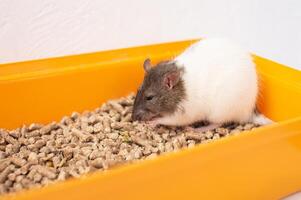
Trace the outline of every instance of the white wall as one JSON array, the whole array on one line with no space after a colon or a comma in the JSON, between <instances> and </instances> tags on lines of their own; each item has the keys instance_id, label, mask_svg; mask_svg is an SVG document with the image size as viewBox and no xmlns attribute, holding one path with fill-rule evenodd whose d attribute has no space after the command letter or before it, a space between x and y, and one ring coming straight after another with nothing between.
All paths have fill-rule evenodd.
<instances>
[{"instance_id":1,"label":"white wall","mask_svg":"<svg viewBox=\"0 0 301 200\"><path fill-rule=\"evenodd\" d=\"M285 64L301 69L301 0L295 0L236 0L229 1L211 0L107 0L0 0L0 63L12 62L32 59L90 52L123 47L208 36L224 36L236 40L254 52L258 54Z\"/></svg>"}]
</instances>

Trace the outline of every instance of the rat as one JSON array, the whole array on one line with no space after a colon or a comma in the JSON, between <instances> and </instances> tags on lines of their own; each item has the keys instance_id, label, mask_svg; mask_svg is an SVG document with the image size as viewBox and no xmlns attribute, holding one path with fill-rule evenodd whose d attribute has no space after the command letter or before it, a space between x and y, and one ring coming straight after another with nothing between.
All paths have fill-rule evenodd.
<instances>
[{"instance_id":1,"label":"rat","mask_svg":"<svg viewBox=\"0 0 301 200\"><path fill-rule=\"evenodd\" d=\"M228 123L244 123L251 122L262 125L270 123L271 121L259 113L256 108L256 102L259 91L258 80L255 63L253 61L251 54L239 46L224 38L211 38L198 41L186 49L183 53L171 60L162 61L153 67L150 59L146 59L143 65L145 73L143 82L137 92L133 107L132 119L135 120L149 122L154 126L158 125L175 126L187 126L200 121L208 121L209 125L199 128L199 131L204 131L211 130Z\"/></svg>"}]
</instances>

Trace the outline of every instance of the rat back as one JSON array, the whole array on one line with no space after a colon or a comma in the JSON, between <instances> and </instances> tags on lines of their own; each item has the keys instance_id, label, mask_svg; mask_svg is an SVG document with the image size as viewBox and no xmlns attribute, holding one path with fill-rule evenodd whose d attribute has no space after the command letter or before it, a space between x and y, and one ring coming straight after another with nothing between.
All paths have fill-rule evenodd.
<instances>
[{"instance_id":1,"label":"rat back","mask_svg":"<svg viewBox=\"0 0 301 200\"><path fill-rule=\"evenodd\" d=\"M169 125L186 125L201 120L207 120L213 123L223 123L232 121L239 122L248 122L252 116L256 101L258 91L257 76L255 66L249 53L238 46L224 39L204 39L194 44L183 53L175 59L178 66L184 67L183 79L186 92L186 98L182 101L181 106L185 112L179 112L164 121Z\"/></svg>"}]
</instances>

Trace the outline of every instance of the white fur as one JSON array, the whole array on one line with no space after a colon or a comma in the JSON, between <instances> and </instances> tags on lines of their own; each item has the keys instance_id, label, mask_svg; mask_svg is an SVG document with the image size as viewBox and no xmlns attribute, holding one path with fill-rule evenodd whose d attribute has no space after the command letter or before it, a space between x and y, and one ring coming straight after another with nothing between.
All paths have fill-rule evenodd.
<instances>
[{"instance_id":1,"label":"white fur","mask_svg":"<svg viewBox=\"0 0 301 200\"><path fill-rule=\"evenodd\" d=\"M269 124L274 123L273 121L261 114L256 114L254 113L250 121L251 121L256 124L262 125L266 125Z\"/></svg>"},{"instance_id":2,"label":"white fur","mask_svg":"<svg viewBox=\"0 0 301 200\"><path fill-rule=\"evenodd\" d=\"M154 123L168 125L188 125L197 121L204 120L208 120L209 122L218 124L231 121L240 122L252 121L258 91L257 76L255 66L249 53L238 46L224 39L204 39L189 47L185 52L178 56L175 60L178 66L184 68L184 73L182 77L184 81L184 86L186 90L186 98L180 104L181 109L172 115L157 119Z\"/></svg>"}]
</instances>

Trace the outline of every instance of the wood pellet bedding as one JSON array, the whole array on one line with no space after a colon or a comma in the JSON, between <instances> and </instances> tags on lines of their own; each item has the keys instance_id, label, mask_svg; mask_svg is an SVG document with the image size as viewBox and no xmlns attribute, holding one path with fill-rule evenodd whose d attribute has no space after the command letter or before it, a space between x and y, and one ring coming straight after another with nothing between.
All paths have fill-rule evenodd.
<instances>
[{"instance_id":1,"label":"wood pellet bedding","mask_svg":"<svg viewBox=\"0 0 301 200\"><path fill-rule=\"evenodd\" d=\"M95 110L90 112L86 111L81 114L75 112L69 117L64 117L59 123L53 122L47 125L33 124L29 126L24 126L11 131L0 129L0 194L15 192L24 189L43 186L73 177L78 177L87 173L99 170L106 170L114 166L139 160L153 158L163 153L180 150L181 148L192 147L199 143L206 143L213 140L239 133L244 130L248 130L258 127L255 124L233 125L222 128L218 128L213 131L208 131L204 133L192 132L185 128L175 127L171 127L167 128L162 126L154 128L143 123L135 122L131 122L131 112L134 99L134 94L115 100L109 101Z\"/></svg>"}]
</instances>

